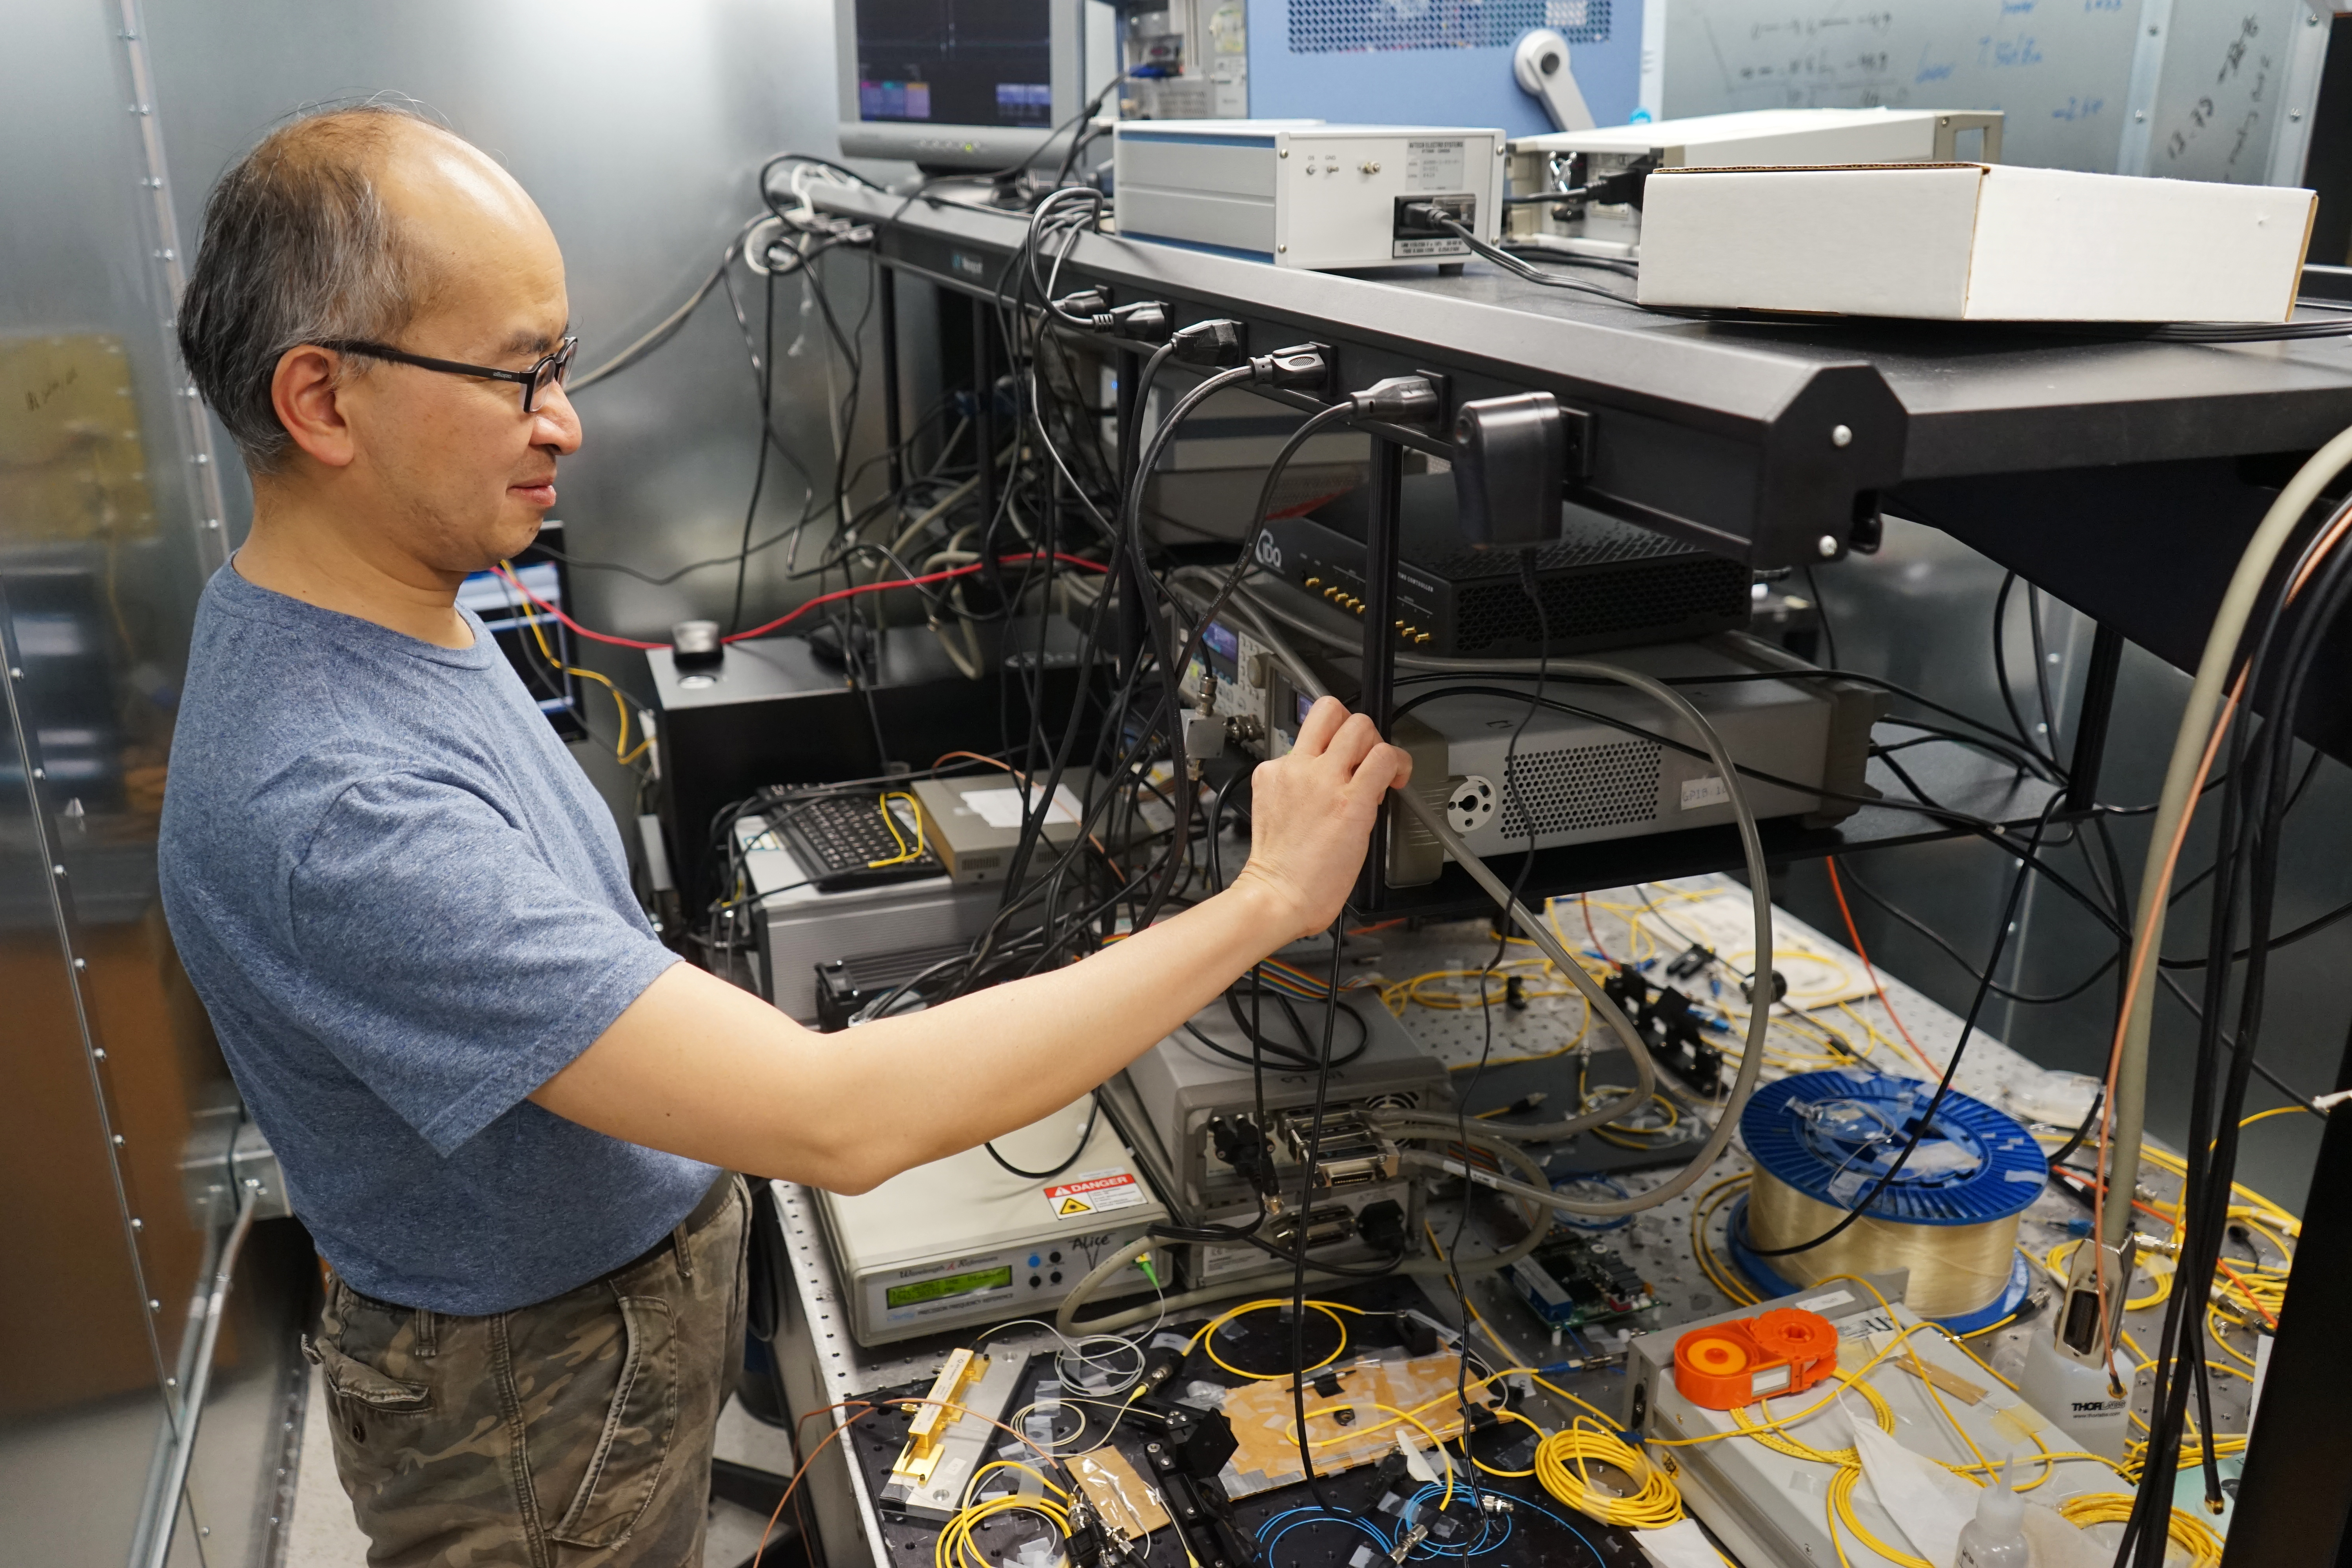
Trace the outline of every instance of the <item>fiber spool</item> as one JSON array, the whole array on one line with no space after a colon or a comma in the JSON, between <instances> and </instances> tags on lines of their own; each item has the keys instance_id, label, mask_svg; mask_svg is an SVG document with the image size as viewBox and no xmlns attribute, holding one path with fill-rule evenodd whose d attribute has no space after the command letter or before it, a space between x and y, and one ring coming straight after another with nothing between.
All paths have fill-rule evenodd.
<instances>
[{"instance_id":1,"label":"fiber spool","mask_svg":"<svg viewBox=\"0 0 2352 1568\"><path fill-rule=\"evenodd\" d=\"M1782 1258L1759 1255L1819 1236L1845 1216L1900 1154L1933 1095L1933 1086L1906 1079L1832 1069L1790 1077L1759 1089L1743 1112L1740 1133L1755 1164L1749 1193L1733 1210L1729 1235L1735 1258L1759 1283L1781 1294L1836 1275L1908 1269L1907 1305L1963 1332L1995 1322L2014 1310L2029 1285L2026 1263L2015 1249L2019 1217L2047 1184L2047 1161L2026 1130L2011 1117L1958 1090L1948 1093L1909 1162L1862 1218L1823 1245Z\"/></svg>"}]
</instances>

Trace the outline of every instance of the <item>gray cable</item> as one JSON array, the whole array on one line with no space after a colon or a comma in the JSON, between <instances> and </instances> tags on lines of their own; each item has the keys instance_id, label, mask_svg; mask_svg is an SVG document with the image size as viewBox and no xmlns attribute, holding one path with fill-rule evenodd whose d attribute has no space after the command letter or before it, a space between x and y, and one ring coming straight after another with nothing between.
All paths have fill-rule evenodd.
<instances>
[{"instance_id":1,"label":"gray cable","mask_svg":"<svg viewBox=\"0 0 2352 1568\"><path fill-rule=\"evenodd\" d=\"M1572 982L1603 1012L1604 1020L1629 1044L1639 1080L1635 1095L1561 1122L1512 1126L1487 1122L1485 1130L1495 1136L1530 1142L1556 1142L1612 1121L1648 1102L1654 1082L1654 1069L1637 1030L1565 951L1548 923L1511 896L1511 891L1445 822L1442 812L1411 787L1398 793L1400 802ZM1554 672L1612 680L1642 691L1681 718L1697 734L1725 782L1738 826L1749 879L1755 926L1754 975L1759 987L1769 986L1773 962L1769 870L1752 806L1727 748L1704 715L1683 694L1645 674L1595 660L1552 660ZM1769 1005L1751 1008L1748 1037L1731 1092L1705 1144L1685 1166L1664 1183L1623 1200L1594 1202L1549 1194L1541 1200L1556 1209L1590 1217L1614 1217L1662 1205L1694 1184L1727 1147L1762 1069L1770 1020ZM1316 697L1327 694L1312 672L1279 636L1247 614L1253 629L1290 671L1294 683ZM1229 609L1256 610L1263 605L1235 600Z\"/></svg>"}]
</instances>

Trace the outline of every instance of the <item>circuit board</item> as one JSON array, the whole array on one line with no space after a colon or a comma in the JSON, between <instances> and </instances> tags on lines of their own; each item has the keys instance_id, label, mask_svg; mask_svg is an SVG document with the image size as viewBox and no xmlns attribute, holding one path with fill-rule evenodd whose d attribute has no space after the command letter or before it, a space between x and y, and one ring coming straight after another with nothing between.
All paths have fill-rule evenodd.
<instances>
[{"instance_id":1,"label":"circuit board","mask_svg":"<svg viewBox=\"0 0 2352 1568\"><path fill-rule=\"evenodd\" d=\"M1412 1568L1483 1561L1497 1568L1651 1568L1633 1531L1603 1525L1568 1509L1530 1479L1476 1475L1477 1491L1510 1500L1507 1512L1481 1509L1465 1473L1457 1473L1454 1500L1440 1510L1443 1489L1416 1478L1391 1447L1381 1459L1318 1479L1320 1496L1342 1520L1318 1513L1316 1496L1299 1482L1256 1492L1232 1503L1234 1524L1255 1546L1265 1568ZM1308 1313L1304 1353L1310 1367L1328 1354L1337 1365L1369 1358L1407 1363L1417 1331L1409 1311L1437 1320L1447 1314L1412 1283L1392 1279L1328 1292L1322 1298L1361 1309L1345 1315L1345 1341L1324 1314ZM1219 1408L1238 1390L1290 1389L1287 1377L1273 1383L1219 1367L1217 1359L1250 1373L1286 1364L1291 1330L1271 1309L1220 1328L1213 1341L1192 1349L1162 1392L1192 1408ZM1118 1397L1094 1403L1080 1384L1066 1384L1051 1352L1035 1356L1013 1410L1036 1403L1041 1384L1059 1384L1061 1403L1051 1447L1072 1458L1097 1446L1116 1450L1147 1478L1155 1422ZM1041 1515L1010 1510L979 1521L971 1531L973 1547L992 1568L1052 1563L1063 1547ZM885 1407L856 1421L845 1438L867 1484L878 1498L915 1415L909 1409ZM941 1529L937 1523L895 1511L884 1504L877 1511L889 1562L927 1568ZM1477 1425L1469 1440L1474 1456L1495 1470L1529 1469L1535 1436L1525 1425ZM1175 1528L1163 1526L1136 1543L1143 1568L1192 1568L1182 1539ZM1400 1560L1391 1558L1409 1511L1429 1532ZM922 1398L929 1380L874 1391L867 1399ZM1202 1319L1145 1342L1181 1347ZM1005 1436L996 1456L1036 1464L1037 1457ZM1327 1402L1311 1370L1306 1396L1310 1408Z\"/></svg>"},{"instance_id":2,"label":"circuit board","mask_svg":"<svg viewBox=\"0 0 2352 1568\"><path fill-rule=\"evenodd\" d=\"M1561 1230L1539 1246L1529 1257L1502 1269L1531 1313L1548 1328L1569 1330L1627 1316L1655 1305L1651 1289L1629 1261L1610 1244Z\"/></svg>"}]
</instances>

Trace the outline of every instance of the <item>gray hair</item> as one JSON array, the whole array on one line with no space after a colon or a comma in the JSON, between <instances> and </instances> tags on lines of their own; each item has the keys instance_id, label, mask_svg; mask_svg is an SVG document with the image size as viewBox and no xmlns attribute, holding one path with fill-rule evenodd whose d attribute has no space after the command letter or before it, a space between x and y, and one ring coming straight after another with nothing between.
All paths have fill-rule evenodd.
<instances>
[{"instance_id":1,"label":"gray hair","mask_svg":"<svg viewBox=\"0 0 2352 1568\"><path fill-rule=\"evenodd\" d=\"M378 102L307 113L277 129L224 174L207 197L201 243L178 315L177 331L183 358L197 389L237 444L250 470L264 475L277 470L293 444L274 409L271 386L279 359L298 344L341 339L389 340L407 326L429 281L424 264L405 243L371 178L387 143L404 123L432 124L404 107Z\"/></svg>"}]
</instances>

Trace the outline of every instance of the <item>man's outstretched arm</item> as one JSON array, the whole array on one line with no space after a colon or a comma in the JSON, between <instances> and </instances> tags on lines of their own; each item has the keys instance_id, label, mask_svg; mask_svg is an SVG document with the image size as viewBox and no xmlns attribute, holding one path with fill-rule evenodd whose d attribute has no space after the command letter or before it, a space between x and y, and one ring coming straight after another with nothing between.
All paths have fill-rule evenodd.
<instances>
[{"instance_id":1,"label":"man's outstretched arm","mask_svg":"<svg viewBox=\"0 0 2352 1568\"><path fill-rule=\"evenodd\" d=\"M1022 1127L1081 1097L1188 1019L1266 954L1335 921L1353 884L1385 791L1406 783L1411 765L1403 752L1381 742L1370 721L1325 698L1303 721L1296 748L1253 776L1253 853L1230 889L1076 964L978 992L918 1013L871 1021L848 1037L821 1036L791 1021L754 996L689 965L675 965L656 980L585 1051L529 1097L546 1110L614 1137L759 1175L781 1177L849 1194L866 1190L896 1173Z\"/></svg>"}]
</instances>

